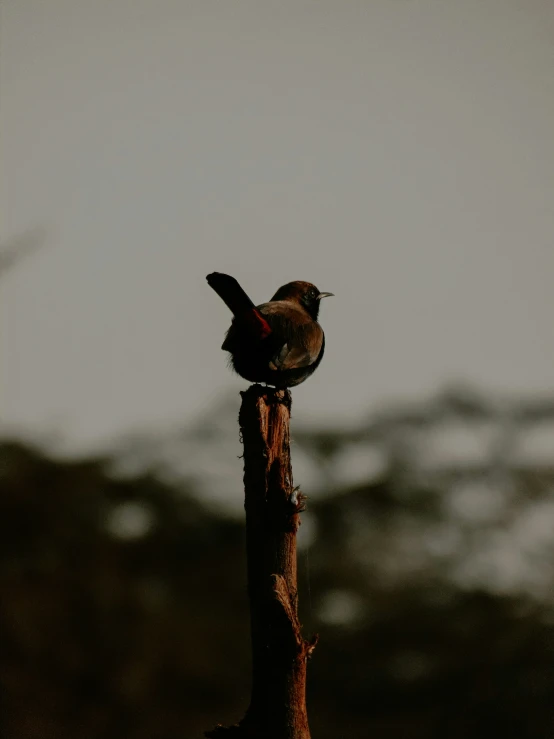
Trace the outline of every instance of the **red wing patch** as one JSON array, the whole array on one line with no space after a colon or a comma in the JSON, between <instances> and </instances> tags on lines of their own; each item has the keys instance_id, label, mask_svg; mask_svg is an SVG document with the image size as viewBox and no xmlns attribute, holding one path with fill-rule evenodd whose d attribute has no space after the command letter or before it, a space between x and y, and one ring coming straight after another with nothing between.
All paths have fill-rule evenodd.
<instances>
[{"instance_id":1,"label":"red wing patch","mask_svg":"<svg viewBox=\"0 0 554 739\"><path fill-rule=\"evenodd\" d=\"M272 329L268 323L257 309L253 309L242 315L243 319L247 324L255 335L260 339L264 339L272 333Z\"/></svg>"}]
</instances>

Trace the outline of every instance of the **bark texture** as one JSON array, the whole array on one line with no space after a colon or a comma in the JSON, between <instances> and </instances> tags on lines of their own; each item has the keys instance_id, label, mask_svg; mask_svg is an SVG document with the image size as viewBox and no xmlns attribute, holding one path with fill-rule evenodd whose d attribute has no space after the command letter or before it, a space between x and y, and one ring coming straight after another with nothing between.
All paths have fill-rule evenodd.
<instances>
[{"instance_id":1,"label":"bark texture","mask_svg":"<svg viewBox=\"0 0 554 739\"><path fill-rule=\"evenodd\" d=\"M290 391L253 385L243 393L239 421L244 447L244 472L248 584L251 620L252 660L252 687L251 702L244 718L238 725L230 727L219 726L205 735L213 739L228 736L256 739L310 739L305 697L307 660L316 646L317 636L309 642L303 639L298 614L296 536L303 507L303 496L293 487L290 454L289 426L291 402Z\"/></svg>"}]
</instances>

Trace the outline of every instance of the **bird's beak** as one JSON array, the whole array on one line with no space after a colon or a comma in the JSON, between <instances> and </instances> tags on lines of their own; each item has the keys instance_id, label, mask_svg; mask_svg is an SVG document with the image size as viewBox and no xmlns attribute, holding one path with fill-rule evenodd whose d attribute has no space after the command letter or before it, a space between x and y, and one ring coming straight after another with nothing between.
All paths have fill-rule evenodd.
<instances>
[{"instance_id":1,"label":"bird's beak","mask_svg":"<svg viewBox=\"0 0 554 739\"><path fill-rule=\"evenodd\" d=\"M320 292L317 298L319 300L323 298L328 297L334 296L334 294L329 292Z\"/></svg>"}]
</instances>

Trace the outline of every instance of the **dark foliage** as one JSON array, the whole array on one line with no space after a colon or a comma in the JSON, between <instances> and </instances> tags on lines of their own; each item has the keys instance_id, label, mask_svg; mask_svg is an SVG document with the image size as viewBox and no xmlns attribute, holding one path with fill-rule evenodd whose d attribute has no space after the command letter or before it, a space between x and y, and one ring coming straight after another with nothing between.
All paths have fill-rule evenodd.
<instances>
[{"instance_id":1,"label":"dark foliage","mask_svg":"<svg viewBox=\"0 0 554 739\"><path fill-rule=\"evenodd\" d=\"M0 570L2 593L0 605L0 676L3 696L2 737L9 739L192 739L221 719L230 723L242 717L249 695L249 637L242 521L217 516L198 502L191 485L170 486L153 473L117 480L109 460L59 461L23 444L5 442L0 449ZM455 573L474 555L476 537L483 544L499 533L499 520L473 525L446 515L444 478L412 475L395 458L378 475L359 483L336 487L335 494L310 502L308 515L317 533L308 553L300 552L301 612L306 634L320 632L320 643L309 666L308 699L312 736L321 739L384 737L397 739L511 736L544 739L554 736L554 619L550 601L539 594L466 583ZM297 438L303 449L327 459L355 440L330 433ZM528 472L518 473L526 505L548 500L550 486ZM509 522L521 515L522 502L512 493L508 515L502 508L499 518ZM433 548L445 526L457 542L457 547ZM536 568L553 567L537 558Z\"/></svg>"}]
</instances>

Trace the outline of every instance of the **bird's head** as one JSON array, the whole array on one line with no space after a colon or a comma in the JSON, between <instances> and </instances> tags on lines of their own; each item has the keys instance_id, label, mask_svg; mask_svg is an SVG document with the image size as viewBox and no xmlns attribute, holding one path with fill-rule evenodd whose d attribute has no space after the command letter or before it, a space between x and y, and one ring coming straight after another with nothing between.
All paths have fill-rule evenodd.
<instances>
[{"instance_id":1,"label":"bird's head","mask_svg":"<svg viewBox=\"0 0 554 739\"><path fill-rule=\"evenodd\" d=\"M320 304L320 300L325 297L334 296L329 292L322 292L314 285L310 283L301 281L295 281L286 284L279 288L271 300L273 301L280 300L291 300L300 303L313 319L317 320Z\"/></svg>"}]
</instances>

